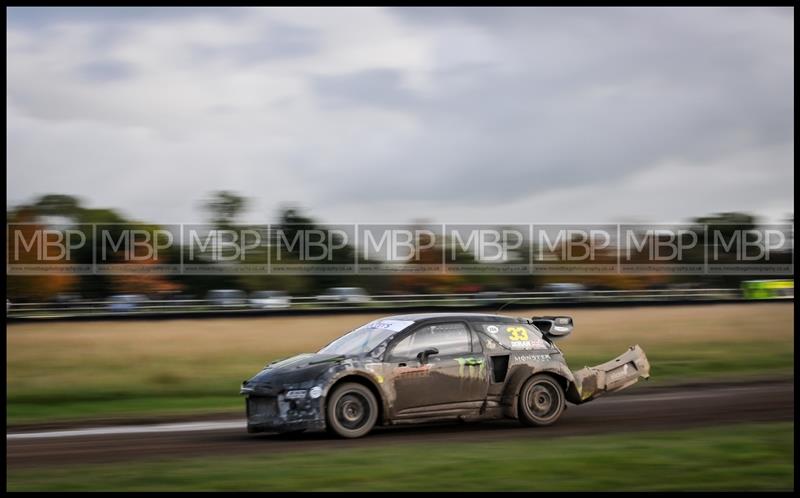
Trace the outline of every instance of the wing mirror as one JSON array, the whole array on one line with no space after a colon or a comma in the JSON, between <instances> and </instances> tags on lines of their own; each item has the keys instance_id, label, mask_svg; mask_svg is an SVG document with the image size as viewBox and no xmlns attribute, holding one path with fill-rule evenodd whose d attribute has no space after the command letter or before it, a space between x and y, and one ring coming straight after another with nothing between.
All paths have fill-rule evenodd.
<instances>
[{"instance_id":1,"label":"wing mirror","mask_svg":"<svg viewBox=\"0 0 800 498\"><path fill-rule=\"evenodd\" d=\"M417 358L421 364L423 364L427 363L428 357L439 353L439 350L436 348L429 348L417 354Z\"/></svg>"}]
</instances>

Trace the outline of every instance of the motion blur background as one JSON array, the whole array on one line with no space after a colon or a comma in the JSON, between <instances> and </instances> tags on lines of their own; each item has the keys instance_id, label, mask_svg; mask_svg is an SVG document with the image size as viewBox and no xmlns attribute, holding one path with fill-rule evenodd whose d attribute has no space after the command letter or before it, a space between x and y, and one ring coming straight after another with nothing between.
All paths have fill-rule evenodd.
<instances>
[{"instance_id":1,"label":"motion blur background","mask_svg":"<svg viewBox=\"0 0 800 498\"><path fill-rule=\"evenodd\" d=\"M503 224L674 223L748 231L775 224L793 225L794 135L794 8L557 8L7 8L7 223L40 228L96 224L157 228L179 223L200 223L219 229L243 225L316 228L331 223L379 223L418 226L441 223ZM700 383L788 384L793 393L793 274L579 274L473 274L455 271L444 274L126 274L7 274L7 431L242 416L238 384L271 359L317 349L349 329L397 309L462 309L519 314L569 313L576 318L576 332L562 345L572 368L607 360L638 341L653 363L653 389ZM133 458L99 464L86 454L98 442L83 438L57 451L8 441L8 489L418 489L406 476L433 470L440 476L423 489L792 489L792 408L781 404L773 418L746 414L719 429L674 424L632 436L617 434L626 423L614 420L590 435L548 444L553 466L572 465L582 477L558 481L525 476L540 446L536 439L492 441L478 450L510 462L501 482L487 480L464 449L475 435L432 443L390 444L385 451L348 445L347 455L333 462L325 452L342 450L335 439L270 460L273 440L252 437L240 442L258 456L215 461L216 445L206 440L197 455L180 454L164 444ZM390 461L391 452L430 453L430 459ZM777 262L793 263L793 242L775 255ZM77 256L91 263L91 249Z\"/></svg>"}]
</instances>

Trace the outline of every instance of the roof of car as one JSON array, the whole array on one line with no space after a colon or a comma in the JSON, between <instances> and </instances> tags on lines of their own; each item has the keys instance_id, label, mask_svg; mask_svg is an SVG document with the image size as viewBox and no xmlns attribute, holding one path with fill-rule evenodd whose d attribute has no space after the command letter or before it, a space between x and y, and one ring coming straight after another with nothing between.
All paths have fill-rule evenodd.
<instances>
[{"instance_id":1,"label":"roof of car","mask_svg":"<svg viewBox=\"0 0 800 498\"><path fill-rule=\"evenodd\" d=\"M438 313L423 313L395 315L385 317L385 319L401 320L405 320L418 322L427 320L438 319L455 319L471 321L489 321L512 322L518 322L521 318L504 315L477 313L440 312Z\"/></svg>"}]
</instances>

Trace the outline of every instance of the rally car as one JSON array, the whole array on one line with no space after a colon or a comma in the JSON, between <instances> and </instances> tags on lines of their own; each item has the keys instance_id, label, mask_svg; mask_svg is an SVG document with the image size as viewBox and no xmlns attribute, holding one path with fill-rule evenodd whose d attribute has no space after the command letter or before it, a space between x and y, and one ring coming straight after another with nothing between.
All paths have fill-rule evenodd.
<instances>
[{"instance_id":1,"label":"rally car","mask_svg":"<svg viewBox=\"0 0 800 498\"><path fill-rule=\"evenodd\" d=\"M526 426L547 426L559 419L568 401L574 404L585 403L605 393L617 391L649 377L650 366L645 354L637 344L618 357L600 365L571 372L554 341L569 334L574 327L571 317L534 317L530 319L488 314L436 313L391 316L370 322L338 338L316 353L299 355L271 363L250 379L242 383L240 393L246 396L247 432L294 432L325 429L344 438L364 437L374 426L449 420L517 419Z\"/></svg>"}]
</instances>

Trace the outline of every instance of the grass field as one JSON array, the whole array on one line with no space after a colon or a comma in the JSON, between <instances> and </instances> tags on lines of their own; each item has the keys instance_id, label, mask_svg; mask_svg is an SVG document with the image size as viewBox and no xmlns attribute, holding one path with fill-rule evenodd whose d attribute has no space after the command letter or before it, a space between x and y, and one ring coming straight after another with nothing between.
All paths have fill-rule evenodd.
<instances>
[{"instance_id":1,"label":"grass field","mask_svg":"<svg viewBox=\"0 0 800 498\"><path fill-rule=\"evenodd\" d=\"M7 326L7 424L46 420L96 418L239 409L243 404L237 393L240 384L268 361L300 352L314 351L345 332L381 315L377 314L325 315L135 321L57 322L11 324ZM793 303L767 303L595 309L547 309L512 311L516 315L569 314L575 318L575 332L559 343L573 369L609 360L637 342L644 348L652 364L652 383L682 380L791 374L793 370Z\"/></svg>"},{"instance_id":2,"label":"grass field","mask_svg":"<svg viewBox=\"0 0 800 498\"><path fill-rule=\"evenodd\" d=\"M9 470L6 487L9 491L26 490L78 491L91 490L137 491L168 490L249 490L253 491L316 490L358 491L379 490L453 491L552 490L793 490L793 423L773 423L692 430L484 443L451 443L447 445L415 443L384 448L356 448L283 454L262 454L244 457L188 458L119 464Z\"/></svg>"}]
</instances>

